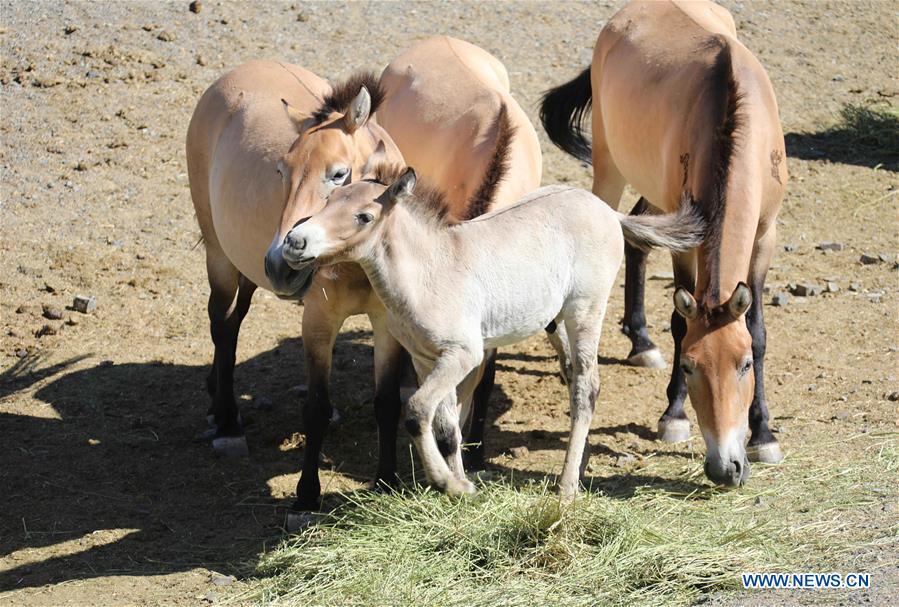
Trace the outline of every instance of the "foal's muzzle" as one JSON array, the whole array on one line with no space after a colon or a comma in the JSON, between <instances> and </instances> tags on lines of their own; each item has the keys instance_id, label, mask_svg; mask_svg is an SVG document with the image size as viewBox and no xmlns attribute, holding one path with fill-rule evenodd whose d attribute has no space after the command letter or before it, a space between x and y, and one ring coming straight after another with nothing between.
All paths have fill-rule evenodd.
<instances>
[{"instance_id":1,"label":"foal's muzzle","mask_svg":"<svg viewBox=\"0 0 899 607\"><path fill-rule=\"evenodd\" d=\"M299 269L292 268L287 262L282 252L283 244L276 244L277 239L269 248L265 256L264 263L265 273L271 285L272 290L279 298L295 300L300 299L305 295L311 285L314 275L314 268L311 264Z\"/></svg>"}]
</instances>

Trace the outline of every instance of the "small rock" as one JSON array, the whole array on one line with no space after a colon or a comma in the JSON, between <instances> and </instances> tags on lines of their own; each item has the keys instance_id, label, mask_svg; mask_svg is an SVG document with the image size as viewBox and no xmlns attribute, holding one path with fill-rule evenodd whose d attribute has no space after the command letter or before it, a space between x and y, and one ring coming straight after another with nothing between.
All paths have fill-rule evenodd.
<instances>
[{"instance_id":1,"label":"small rock","mask_svg":"<svg viewBox=\"0 0 899 607\"><path fill-rule=\"evenodd\" d=\"M273 403L271 399L265 396L259 396L255 401L255 406L258 410L263 411L271 411L273 408Z\"/></svg>"},{"instance_id":2,"label":"small rock","mask_svg":"<svg viewBox=\"0 0 899 607\"><path fill-rule=\"evenodd\" d=\"M843 421L847 420L850 416L850 411L842 410L837 412L833 415L831 419L834 420Z\"/></svg>"},{"instance_id":3,"label":"small rock","mask_svg":"<svg viewBox=\"0 0 899 607\"><path fill-rule=\"evenodd\" d=\"M890 263L894 261L894 259L893 255L880 253L878 256L878 258L881 262L886 263Z\"/></svg>"},{"instance_id":4,"label":"small rock","mask_svg":"<svg viewBox=\"0 0 899 607\"><path fill-rule=\"evenodd\" d=\"M94 312L97 306L96 298L93 296L89 296L77 295L73 301L73 307L75 311L86 314Z\"/></svg>"},{"instance_id":5,"label":"small rock","mask_svg":"<svg viewBox=\"0 0 899 607\"><path fill-rule=\"evenodd\" d=\"M78 30L77 26L76 26L72 24L69 24L64 27L64 32L66 35L70 35Z\"/></svg>"},{"instance_id":6,"label":"small rock","mask_svg":"<svg viewBox=\"0 0 899 607\"><path fill-rule=\"evenodd\" d=\"M866 254L862 254L859 259L860 263L864 265L870 265L878 263L881 261L879 257Z\"/></svg>"},{"instance_id":7,"label":"small rock","mask_svg":"<svg viewBox=\"0 0 899 607\"><path fill-rule=\"evenodd\" d=\"M15 351L15 354L18 358L23 359L27 357L28 353L26 349L20 348Z\"/></svg>"},{"instance_id":8,"label":"small rock","mask_svg":"<svg viewBox=\"0 0 899 607\"><path fill-rule=\"evenodd\" d=\"M832 293L836 293L840 291L840 288L838 284L834 282L827 282L825 286L825 292Z\"/></svg>"},{"instance_id":9,"label":"small rock","mask_svg":"<svg viewBox=\"0 0 899 607\"><path fill-rule=\"evenodd\" d=\"M837 82L841 82L845 81L845 77L840 74L838 74L832 77L832 81Z\"/></svg>"},{"instance_id":10,"label":"small rock","mask_svg":"<svg viewBox=\"0 0 899 607\"><path fill-rule=\"evenodd\" d=\"M808 283L802 283L800 284L793 285L790 290L792 294L801 297L818 296L822 291L821 287Z\"/></svg>"},{"instance_id":11,"label":"small rock","mask_svg":"<svg viewBox=\"0 0 899 607\"><path fill-rule=\"evenodd\" d=\"M197 65L204 66L208 65L207 64L207 60L204 55L200 54L196 56L196 61Z\"/></svg>"},{"instance_id":12,"label":"small rock","mask_svg":"<svg viewBox=\"0 0 899 607\"><path fill-rule=\"evenodd\" d=\"M225 586L229 585L237 580L234 576L218 574L214 572L210 580L213 585L218 586Z\"/></svg>"},{"instance_id":13,"label":"small rock","mask_svg":"<svg viewBox=\"0 0 899 607\"><path fill-rule=\"evenodd\" d=\"M202 4L200 0L193 0L189 5L189 11L195 14L199 14L202 9Z\"/></svg>"},{"instance_id":14,"label":"small rock","mask_svg":"<svg viewBox=\"0 0 899 607\"><path fill-rule=\"evenodd\" d=\"M844 249L843 243L833 242L829 242L821 242L816 248L820 250L831 251L840 251Z\"/></svg>"},{"instance_id":15,"label":"small rock","mask_svg":"<svg viewBox=\"0 0 899 607\"><path fill-rule=\"evenodd\" d=\"M888 512L886 513L892 512L896 509L895 508L894 504L890 503L887 503L883 505L882 510L884 512Z\"/></svg>"},{"instance_id":16,"label":"small rock","mask_svg":"<svg viewBox=\"0 0 899 607\"><path fill-rule=\"evenodd\" d=\"M57 331L54 327L48 324L46 324L35 332L35 336L39 338L48 335L56 335Z\"/></svg>"},{"instance_id":17,"label":"small rock","mask_svg":"<svg viewBox=\"0 0 899 607\"><path fill-rule=\"evenodd\" d=\"M633 454L628 453L620 455L616 458L615 465L616 467L623 468L628 466L636 461L636 458Z\"/></svg>"},{"instance_id":18,"label":"small rock","mask_svg":"<svg viewBox=\"0 0 899 607\"><path fill-rule=\"evenodd\" d=\"M856 282L852 282L851 284L850 282L848 289L853 292L860 292L862 289L861 284Z\"/></svg>"},{"instance_id":19,"label":"small rock","mask_svg":"<svg viewBox=\"0 0 899 607\"><path fill-rule=\"evenodd\" d=\"M794 244L784 244L783 248L785 252L795 252L797 248L798 247Z\"/></svg>"},{"instance_id":20,"label":"small rock","mask_svg":"<svg viewBox=\"0 0 899 607\"><path fill-rule=\"evenodd\" d=\"M301 12L300 11L297 15L297 20L298 22L302 22L304 23L308 21L309 17L305 13Z\"/></svg>"},{"instance_id":21,"label":"small rock","mask_svg":"<svg viewBox=\"0 0 899 607\"><path fill-rule=\"evenodd\" d=\"M893 391L895 392L888 393L886 396L887 400L894 402L899 401L899 391Z\"/></svg>"},{"instance_id":22,"label":"small rock","mask_svg":"<svg viewBox=\"0 0 899 607\"><path fill-rule=\"evenodd\" d=\"M757 496L754 501L754 505L757 506L763 507L767 505L767 500L766 500L761 496Z\"/></svg>"},{"instance_id":23,"label":"small rock","mask_svg":"<svg viewBox=\"0 0 899 607\"><path fill-rule=\"evenodd\" d=\"M774 306L781 307L785 306L789 303L790 299L790 295L787 293L780 292L782 293L776 293L772 298L771 304Z\"/></svg>"},{"instance_id":24,"label":"small rock","mask_svg":"<svg viewBox=\"0 0 899 607\"><path fill-rule=\"evenodd\" d=\"M529 454L529 449L525 446L519 446L517 447L512 447L509 451L511 457L516 458L523 458Z\"/></svg>"},{"instance_id":25,"label":"small rock","mask_svg":"<svg viewBox=\"0 0 899 607\"><path fill-rule=\"evenodd\" d=\"M216 603L218 600L218 594L212 591L209 591L202 596L202 601L212 604Z\"/></svg>"},{"instance_id":26,"label":"small rock","mask_svg":"<svg viewBox=\"0 0 899 607\"><path fill-rule=\"evenodd\" d=\"M49 320L60 320L64 317L64 312L60 308L50 305L45 304L42 309L43 311L43 317Z\"/></svg>"},{"instance_id":27,"label":"small rock","mask_svg":"<svg viewBox=\"0 0 899 607\"><path fill-rule=\"evenodd\" d=\"M171 42L175 40L175 35L167 31L163 30L157 35L157 39L164 42Z\"/></svg>"},{"instance_id":28,"label":"small rock","mask_svg":"<svg viewBox=\"0 0 899 607\"><path fill-rule=\"evenodd\" d=\"M658 272L650 275L650 280L673 280L674 276L673 272Z\"/></svg>"}]
</instances>

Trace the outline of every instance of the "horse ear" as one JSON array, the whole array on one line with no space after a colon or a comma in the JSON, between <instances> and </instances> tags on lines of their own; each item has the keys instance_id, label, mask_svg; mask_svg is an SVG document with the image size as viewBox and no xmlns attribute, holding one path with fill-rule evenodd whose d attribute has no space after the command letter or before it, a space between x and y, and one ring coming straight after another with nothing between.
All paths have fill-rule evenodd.
<instances>
[{"instance_id":1,"label":"horse ear","mask_svg":"<svg viewBox=\"0 0 899 607\"><path fill-rule=\"evenodd\" d=\"M680 315L687 320L693 320L698 317L699 309L696 301L686 288L678 287L675 292L673 297L675 308Z\"/></svg>"},{"instance_id":2,"label":"horse ear","mask_svg":"<svg viewBox=\"0 0 899 607\"><path fill-rule=\"evenodd\" d=\"M344 116L344 126L349 133L353 133L368 120L371 108L371 98L369 92L365 86L362 86L359 92L350 105L348 110Z\"/></svg>"},{"instance_id":3,"label":"horse ear","mask_svg":"<svg viewBox=\"0 0 899 607\"><path fill-rule=\"evenodd\" d=\"M282 98L281 101L288 117L294 124L298 132L304 132L310 125L311 127L312 118L293 106L290 105L286 100Z\"/></svg>"},{"instance_id":4,"label":"horse ear","mask_svg":"<svg viewBox=\"0 0 899 607\"><path fill-rule=\"evenodd\" d=\"M387 162L387 154L384 140L380 140L375 149L365 162L361 172L362 180L373 176L375 170L378 166Z\"/></svg>"},{"instance_id":5,"label":"horse ear","mask_svg":"<svg viewBox=\"0 0 899 607\"><path fill-rule=\"evenodd\" d=\"M417 180L417 176L415 172L411 167L407 167L405 171L385 192L387 201L391 204L403 201L411 195L415 187Z\"/></svg>"},{"instance_id":6,"label":"horse ear","mask_svg":"<svg viewBox=\"0 0 899 607\"><path fill-rule=\"evenodd\" d=\"M744 282L739 282L727 304L728 310L731 316L736 319L746 312L752 303L752 296L750 288Z\"/></svg>"}]
</instances>

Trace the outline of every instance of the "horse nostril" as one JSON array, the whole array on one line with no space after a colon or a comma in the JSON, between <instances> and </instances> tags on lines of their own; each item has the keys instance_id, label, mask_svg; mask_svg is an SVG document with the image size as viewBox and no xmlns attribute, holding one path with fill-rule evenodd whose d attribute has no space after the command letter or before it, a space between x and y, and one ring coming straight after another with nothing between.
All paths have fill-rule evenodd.
<instances>
[{"instance_id":1,"label":"horse nostril","mask_svg":"<svg viewBox=\"0 0 899 607\"><path fill-rule=\"evenodd\" d=\"M734 471L736 476L739 478L742 472L742 462L738 460L734 460L731 462L734 467Z\"/></svg>"},{"instance_id":2,"label":"horse nostril","mask_svg":"<svg viewBox=\"0 0 899 607\"><path fill-rule=\"evenodd\" d=\"M297 238L290 234L285 237L285 244L288 248L302 251L306 246L306 239L302 238Z\"/></svg>"}]
</instances>

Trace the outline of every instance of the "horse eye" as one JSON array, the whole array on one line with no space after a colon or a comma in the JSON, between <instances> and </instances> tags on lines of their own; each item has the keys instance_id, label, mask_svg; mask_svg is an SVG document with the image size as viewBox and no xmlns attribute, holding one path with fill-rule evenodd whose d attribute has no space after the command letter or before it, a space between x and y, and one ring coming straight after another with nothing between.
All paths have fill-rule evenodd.
<instances>
[{"instance_id":1,"label":"horse eye","mask_svg":"<svg viewBox=\"0 0 899 607\"><path fill-rule=\"evenodd\" d=\"M373 221L373 216L369 213L360 213L356 215L357 222L361 225L367 224Z\"/></svg>"},{"instance_id":2,"label":"horse eye","mask_svg":"<svg viewBox=\"0 0 899 607\"><path fill-rule=\"evenodd\" d=\"M738 373L742 376L746 375L752 367L752 360L745 360Z\"/></svg>"},{"instance_id":3,"label":"horse eye","mask_svg":"<svg viewBox=\"0 0 899 607\"><path fill-rule=\"evenodd\" d=\"M346 182L349 175L349 170L345 169L340 169L331 176L331 182L337 185L342 185Z\"/></svg>"}]
</instances>

